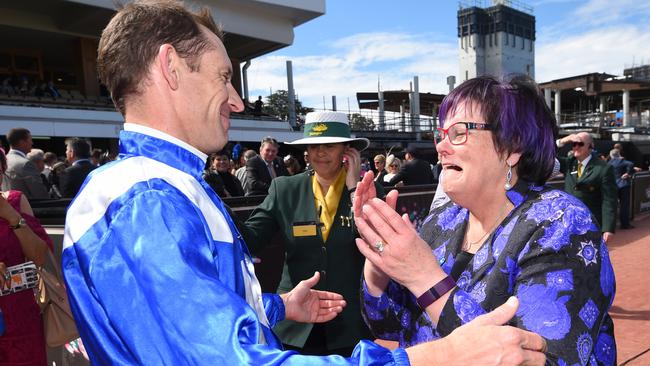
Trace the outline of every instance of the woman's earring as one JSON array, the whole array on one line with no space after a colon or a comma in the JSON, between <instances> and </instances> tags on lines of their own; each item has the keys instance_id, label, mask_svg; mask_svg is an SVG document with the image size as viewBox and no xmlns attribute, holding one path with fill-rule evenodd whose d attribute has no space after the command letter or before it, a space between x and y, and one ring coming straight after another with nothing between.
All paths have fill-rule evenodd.
<instances>
[{"instance_id":1,"label":"woman's earring","mask_svg":"<svg viewBox=\"0 0 650 366\"><path fill-rule=\"evenodd\" d=\"M506 182L504 186L505 190L508 191L512 189L512 183L511 185L512 175L512 164L511 166L508 162L507 164L508 166L508 170L506 176Z\"/></svg>"}]
</instances>

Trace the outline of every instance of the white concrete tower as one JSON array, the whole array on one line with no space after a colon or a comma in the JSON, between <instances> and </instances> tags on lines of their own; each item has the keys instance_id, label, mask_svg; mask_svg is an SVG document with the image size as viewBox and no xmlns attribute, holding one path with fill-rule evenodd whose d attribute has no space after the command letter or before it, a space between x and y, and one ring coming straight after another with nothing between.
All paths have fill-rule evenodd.
<instances>
[{"instance_id":1,"label":"white concrete tower","mask_svg":"<svg viewBox=\"0 0 650 366\"><path fill-rule=\"evenodd\" d=\"M480 75L489 74L498 77L514 73L526 74L534 79L534 61L535 17L531 14L533 9L513 0L493 0L491 6L483 7L479 5L482 1L460 1L457 14L458 20L459 55L459 78L461 82Z\"/></svg>"}]
</instances>

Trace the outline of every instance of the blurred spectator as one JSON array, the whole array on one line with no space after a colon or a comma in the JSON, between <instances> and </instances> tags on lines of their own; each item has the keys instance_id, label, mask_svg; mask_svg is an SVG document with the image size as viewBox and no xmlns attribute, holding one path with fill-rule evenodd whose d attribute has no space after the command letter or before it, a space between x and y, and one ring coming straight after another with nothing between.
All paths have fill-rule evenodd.
<instances>
[{"instance_id":1,"label":"blurred spectator","mask_svg":"<svg viewBox=\"0 0 650 366\"><path fill-rule=\"evenodd\" d=\"M399 159L392 154L391 154L387 157L386 162L388 172L385 176L384 178L384 182L389 183L392 179L395 175L396 176L399 171L401 167L401 163L400 159Z\"/></svg>"},{"instance_id":2,"label":"blurred spectator","mask_svg":"<svg viewBox=\"0 0 650 366\"><path fill-rule=\"evenodd\" d=\"M108 150L102 154L98 162L99 166L101 166L110 162L114 161L116 158L116 156L115 155L110 153Z\"/></svg>"},{"instance_id":3,"label":"blurred spectator","mask_svg":"<svg viewBox=\"0 0 650 366\"><path fill-rule=\"evenodd\" d=\"M247 161L246 165L247 177L246 196L253 195L264 195L268 193L268 189L272 180L278 176L286 176L288 173L282 161L276 157L279 149L279 145L275 139L271 137L266 137L261 141L260 151L260 155L254 157Z\"/></svg>"},{"instance_id":4,"label":"blurred spectator","mask_svg":"<svg viewBox=\"0 0 650 366\"><path fill-rule=\"evenodd\" d=\"M380 154L379 154L374 157L374 164L376 172L374 181L379 182L383 184L384 182L384 178L387 174L388 173L386 169L386 159L384 155Z\"/></svg>"},{"instance_id":5,"label":"blurred spectator","mask_svg":"<svg viewBox=\"0 0 650 366\"><path fill-rule=\"evenodd\" d=\"M100 166L100 161L102 158L102 154L103 156L102 150L97 148L93 148L90 155L90 159L93 165L98 166Z\"/></svg>"},{"instance_id":6,"label":"blurred spectator","mask_svg":"<svg viewBox=\"0 0 650 366\"><path fill-rule=\"evenodd\" d=\"M622 229L630 229L634 227L630 223L630 217L629 213L630 209L630 198L631 180L634 173L634 167L632 162L624 159L621 155L620 150L615 148L610 151L610 160L608 164L613 167L614 175L616 182L617 190L618 194L620 227Z\"/></svg>"},{"instance_id":7,"label":"blurred spectator","mask_svg":"<svg viewBox=\"0 0 650 366\"><path fill-rule=\"evenodd\" d=\"M51 152L47 152L44 154L44 158L45 168L43 172L43 173L49 181L49 176L52 170L53 166L58 160L57 155Z\"/></svg>"},{"instance_id":8,"label":"blurred spectator","mask_svg":"<svg viewBox=\"0 0 650 366\"><path fill-rule=\"evenodd\" d=\"M59 91L51 80L47 82L46 91L47 94L54 98L60 98L61 96L60 92Z\"/></svg>"},{"instance_id":9,"label":"blurred spectator","mask_svg":"<svg viewBox=\"0 0 650 366\"><path fill-rule=\"evenodd\" d=\"M296 158L291 155L288 155L284 157L283 161L289 175L292 176L300 173L303 171L302 167Z\"/></svg>"},{"instance_id":10,"label":"blurred spectator","mask_svg":"<svg viewBox=\"0 0 650 366\"><path fill-rule=\"evenodd\" d=\"M207 168L204 173L203 178L221 198L230 197L239 197L245 195L241 183L238 178L230 173L230 164L229 153L226 151L220 151L209 156L206 166Z\"/></svg>"},{"instance_id":11,"label":"blurred spectator","mask_svg":"<svg viewBox=\"0 0 650 366\"><path fill-rule=\"evenodd\" d=\"M236 170L235 175L240 181L245 192L247 189L247 180L246 165L247 161L256 156L257 156L257 152L252 149L248 149L241 155L240 160L240 167Z\"/></svg>"},{"instance_id":12,"label":"blurred spectator","mask_svg":"<svg viewBox=\"0 0 650 366\"><path fill-rule=\"evenodd\" d=\"M309 159L309 155L308 151L304 151L303 156L305 164L305 170L310 170L311 168L310 160Z\"/></svg>"},{"instance_id":13,"label":"blurred spectator","mask_svg":"<svg viewBox=\"0 0 650 366\"><path fill-rule=\"evenodd\" d=\"M7 162L6 179L3 183L3 190L17 190L23 192L28 199L45 199L49 197L47 189L43 183L38 169L35 164L28 159L26 154L30 152L33 146L32 136L30 131L24 128L12 128L6 136L11 148L7 155Z\"/></svg>"},{"instance_id":14,"label":"blurred spectator","mask_svg":"<svg viewBox=\"0 0 650 366\"><path fill-rule=\"evenodd\" d=\"M11 79L10 77L5 77L0 85L0 93L8 94L11 95L15 94L15 90L11 84Z\"/></svg>"},{"instance_id":15,"label":"blurred spectator","mask_svg":"<svg viewBox=\"0 0 650 366\"><path fill-rule=\"evenodd\" d=\"M413 145L409 145L406 150L405 158L405 162L400 169L400 170L389 182L390 185L395 185L401 181L405 185L410 185L433 184L434 182L433 174L429 163L419 158L419 150Z\"/></svg>"},{"instance_id":16,"label":"blurred spectator","mask_svg":"<svg viewBox=\"0 0 650 366\"><path fill-rule=\"evenodd\" d=\"M48 191L50 190L50 185L47 176L43 173L46 168L44 158L44 154L43 150L39 149L32 149L26 156L38 169L41 180Z\"/></svg>"},{"instance_id":17,"label":"blurred spectator","mask_svg":"<svg viewBox=\"0 0 650 366\"><path fill-rule=\"evenodd\" d=\"M52 170L49 176L48 180L50 184L50 196L55 199L59 199L63 197L60 190L60 177L64 171L67 167L66 163L62 162L57 162L52 166Z\"/></svg>"},{"instance_id":18,"label":"blurred spectator","mask_svg":"<svg viewBox=\"0 0 650 366\"><path fill-rule=\"evenodd\" d=\"M258 117L262 115L262 111L263 107L264 104L262 100L262 96L260 95L256 101L254 102L253 115Z\"/></svg>"},{"instance_id":19,"label":"blurred spectator","mask_svg":"<svg viewBox=\"0 0 650 366\"><path fill-rule=\"evenodd\" d=\"M364 175L370 170L371 170L370 163L367 157L361 157L361 165L360 176L362 179Z\"/></svg>"},{"instance_id":20,"label":"blurred spectator","mask_svg":"<svg viewBox=\"0 0 650 366\"><path fill-rule=\"evenodd\" d=\"M90 161L90 145L86 140L79 138L71 138L66 140L66 159L70 165L68 168L66 168L59 178L59 187L63 198L73 198L78 192L89 173L97 167Z\"/></svg>"}]
</instances>

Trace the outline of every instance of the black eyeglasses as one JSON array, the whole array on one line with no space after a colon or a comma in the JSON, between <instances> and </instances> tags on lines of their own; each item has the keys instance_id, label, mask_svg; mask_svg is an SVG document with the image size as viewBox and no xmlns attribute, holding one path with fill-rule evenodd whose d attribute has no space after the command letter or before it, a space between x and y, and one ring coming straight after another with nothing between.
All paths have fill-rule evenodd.
<instances>
[{"instance_id":1,"label":"black eyeglasses","mask_svg":"<svg viewBox=\"0 0 650 366\"><path fill-rule=\"evenodd\" d=\"M441 143L448 135L451 145L461 145L467 142L469 130L492 130L492 125L486 123L464 122L457 122L446 128L437 128L434 132L434 141L436 144Z\"/></svg>"},{"instance_id":2,"label":"black eyeglasses","mask_svg":"<svg viewBox=\"0 0 650 366\"><path fill-rule=\"evenodd\" d=\"M583 142L572 142L572 146L574 147L578 146L581 147L585 145L585 143Z\"/></svg>"}]
</instances>

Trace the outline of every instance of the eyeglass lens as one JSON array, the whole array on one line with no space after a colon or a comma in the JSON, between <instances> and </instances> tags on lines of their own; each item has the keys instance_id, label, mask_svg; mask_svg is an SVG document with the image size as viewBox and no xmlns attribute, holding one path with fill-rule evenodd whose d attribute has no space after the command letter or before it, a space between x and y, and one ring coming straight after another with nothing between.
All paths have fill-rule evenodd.
<instances>
[{"instance_id":1,"label":"eyeglass lens","mask_svg":"<svg viewBox=\"0 0 650 366\"><path fill-rule=\"evenodd\" d=\"M436 143L440 143L448 134L449 139L452 144L461 144L466 142L467 136L467 126L463 123L456 123L449 128L446 133L443 129L439 129L434 132L434 136Z\"/></svg>"}]
</instances>

